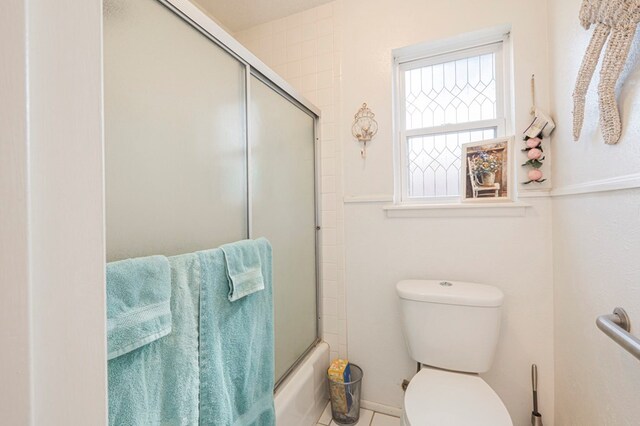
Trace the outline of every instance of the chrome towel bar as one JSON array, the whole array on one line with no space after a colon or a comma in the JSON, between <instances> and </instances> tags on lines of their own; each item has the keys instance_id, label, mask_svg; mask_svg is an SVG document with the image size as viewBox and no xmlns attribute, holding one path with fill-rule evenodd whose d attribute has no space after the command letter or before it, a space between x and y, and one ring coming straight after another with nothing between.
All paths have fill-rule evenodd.
<instances>
[{"instance_id":1,"label":"chrome towel bar","mask_svg":"<svg viewBox=\"0 0 640 426\"><path fill-rule=\"evenodd\" d=\"M616 306L612 314L599 316L596 321L597 327L613 340L638 359L640 359L640 339L634 336L629 333L631 326L629 318L624 309Z\"/></svg>"}]
</instances>

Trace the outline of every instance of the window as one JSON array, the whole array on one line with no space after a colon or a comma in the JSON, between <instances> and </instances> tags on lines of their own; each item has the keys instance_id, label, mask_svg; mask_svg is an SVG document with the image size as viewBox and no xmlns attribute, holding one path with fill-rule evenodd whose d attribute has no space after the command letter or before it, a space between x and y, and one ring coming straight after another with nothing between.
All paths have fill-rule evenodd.
<instances>
[{"instance_id":1,"label":"window","mask_svg":"<svg viewBox=\"0 0 640 426\"><path fill-rule=\"evenodd\" d=\"M411 202L445 202L459 199L460 192L461 144L494 138L505 135L508 123L506 117L507 82L504 63L504 31L499 35L488 42L486 38L470 43L442 46L411 47L395 51L396 81L396 123L399 128L399 159L398 170L400 201L404 203Z\"/></svg>"}]
</instances>

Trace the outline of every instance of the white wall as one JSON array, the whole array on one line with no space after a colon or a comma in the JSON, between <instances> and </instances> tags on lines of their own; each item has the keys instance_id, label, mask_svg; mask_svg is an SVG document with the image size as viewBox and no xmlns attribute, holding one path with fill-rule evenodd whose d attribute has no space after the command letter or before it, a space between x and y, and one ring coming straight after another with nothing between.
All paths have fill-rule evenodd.
<instances>
[{"instance_id":1,"label":"white wall","mask_svg":"<svg viewBox=\"0 0 640 426\"><path fill-rule=\"evenodd\" d=\"M484 377L503 399L516 425L530 425L530 365L535 362L539 365L541 408L547 425L553 425L553 323L550 200L545 197L524 200L532 205L524 217L404 218L387 218L380 203L345 205L345 221L348 345L350 359L363 366L366 375L363 399L400 408L403 395L399 384L415 372L415 364L407 357L401 333L395 284L399 279L428 278L474 281L499 286L505 293L502 334L494 366ZM515 130L522 131L530 119L530 75L536 74L538 106L548 107L546 7L544 2L495 0L482 2L461 0L447 2L350 0L344 2L342 87L344 116L353 114L365 100L376 114L380 129L378 135L370 145L366 161L360 158L359 147L351 135L349 121L339 128L344 150L345 194L354 196L391 195L393 188L393 161L391 51L396 48L511 23L514 68Z\"/></svg>"},{"instance_id":2,"label":"white wall","mask_svg":"<svg viewBox=\"0 0 640 426\"><path fill-rule=\"evenodd\" d=\"M549 1L550 69L553 80L551 94L552 106L558 126L554 136L556 140L553 146L553 156L562 160L553 169L555 188L607 178L637 173L640 162L640 144L634 142L640 138L640 126L635 125L635 121L640 115L640 37L636 35L629 58L626 63L618 88L618 104L622 112L623 120L623 130L620 142L614 146L605 145L600 133L597 89L600 67L596 71L587 96L584 124L579 142L574 142L571 131L573 105L571 96L580 64L593 31L593 26L588 32L579 24L578 16L580 0L566 0L561 2Z\"/></svg>"},{"instance_id":3,"label":"white wall","mask_svg":"<svg viewBox=\"0 0 640 426\"><path fill-rule=\"evenodd\" d=\"M12 1L0 9L3 59L0 82L1 148L0 228L2 268L2 323L0 327L3 346L0 374L4 383L0 388L0 424L49 424L53 425L106 424L106 364L104 274L104 229L102 159L101 0L69 0L54 2Z\"/></svg>"},{"instance_id":4,"label":"white wall","mask_svg":"<svg viewBox=\"0 0 640 426\"><path fill-rule=\"evenodd\" d=\"M529 424L530 404L530 363L538 363L540 371L541 410L545 413L545 424L552 424L553 396L553 355L552 351L553 313L551 281L551 213L549 199L530 199L531 204L526 217L501 217L421 218L403 219L386 217L379 204L351 204L346 209L347 302L349 357L363 368L366 374L363 398L369 401L401 408L403 395L401 385L403 378L411 378L415 371L415 362L408 357L402 334L395 284L402 279L423 278L469 281L495 285L505 293L501 338L493 368L484 377L505 402L517 426Z\"/></svg>"},{"instance_id":5,"label":"white wall","mask_svg":"<svg viewBox=\"0 0 640 426\"><path fill-rule=\"evenodd\" d=\"M336 348L332 325L337 301L339 353L332 349L332 356L346 354L365 369L363 399L399 409L402 399L401 381L414 373L416 365L408 358L401 335L394 283L403 278L443 278L483 282L501 287L506 295L502 338L493 370L484 376L506 402L517 426L530 424L530 363L540 365L541 408L547 425L553 425L553 314L551 264L551 203L548 197L525 200L531 204L524 217L493 217L388 219L379 203L342 203L342 194L358 197L392 197L393 185L393 142L392 138L391 49L511 23L515 80L515 129L524 129L530 118L529 76L536 73L538 105L548 108L546 6L537 1L444 2L339 0L331 4L238 33L237 38L323 110L323 210L336 205L334 214L324 216L324 227L336 220L335 234L330 226L328 240L336 242L337 258L332 247L325 247L324 313L325 339ZM377 137L369 146L367 161L363 161L350 131L352 118L363 101L371 106L381 127ZM343 301L341 244L344 235L346 305ZM327 15L331 6L332 33L328 22L318 17ZM334 69L330 90L325 69ZM334 292L330 276L337 277L338 293ZM348 321L342 321L345 307ZM344 207L344 234L341 217Z\"/></svg>"},{"instance_id":6,"label":"white wall","mask_svg":"<svg viewBox=\"0 0 640 426\"><path fill-rule=\"evenodd\" d=\"M462 34L507 24L512 24L511 39L513 46L515 129L518 137L530 122L530 76L535 73L537 88L537 104L543 108L548 107L548 86L546 4L538 0L495 0L479 2L471 0L437 1L408 0L399 2L386 0L382 1L349 0L344 2L343 62L342 67L343 109L346 117L351 117L365 100L376 115L379 125L378 135L368 147L368 156L365 163L359 156L359 145L354 141L350 130L351 120L346 120L340 131L344 146L345 195L391 194L393 189L392 130L391 53L392 49L430 41L445 39ZM545 182L541 187L546 188L551 182ZM531 185L520 189L533 189ZM526 171L518 167L519 172Z\"/></svg>"},{"instance_id":7,"label":"white wall","mask_svg":"<svg viewBox=\"0 0 640 426\"><path fill-rule=\"evenodd\" d=\"M637 390L640 385L640 369L637 360L623 350L596 328L595 320L598 315L611 313L616 305L625 308L631 319L633 334L638 335L637 328L640 323L640 294L638 287L640 272L637 256L640 251L640 189L630 189L621 191L579 194L553 198L553 223L555 324L556 416L558 424L588 426L611 425L636 425L640 416L640 407L637 402ZM597 85L597 71L589 93L581 141L572 142L572 90L582 57L593 30L585 31L578 22L579 0L570 0L559 2L549 2L550 68L554 78L551 87L552 109L559 125L553 141L555 192L594 191L605 179L620 177L631 186L636 186L640 162L639 126L640 114L639 90L640 76L638 48L640 38L636 38L618 94L623 120L623 135L618 145L606 146L603 142L598 124Z\"/></svg>"}]
</instances>

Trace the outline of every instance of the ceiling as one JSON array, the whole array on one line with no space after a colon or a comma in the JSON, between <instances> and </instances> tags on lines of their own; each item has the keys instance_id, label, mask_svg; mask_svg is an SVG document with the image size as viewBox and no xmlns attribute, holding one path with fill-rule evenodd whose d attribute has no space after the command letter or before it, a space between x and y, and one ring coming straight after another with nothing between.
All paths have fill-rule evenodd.
<instances>
[{"instance_id":1,"label":"ceiling","mask_svg":"<svg viewBox=\"0 0 640 426\"><path fill-rule=\"evenodd\" d=\"M217 21L232 32L236 32L267 22L297 13L329 2L333 0L191 0L203 9Z\"/></svg>"}]
</instances>

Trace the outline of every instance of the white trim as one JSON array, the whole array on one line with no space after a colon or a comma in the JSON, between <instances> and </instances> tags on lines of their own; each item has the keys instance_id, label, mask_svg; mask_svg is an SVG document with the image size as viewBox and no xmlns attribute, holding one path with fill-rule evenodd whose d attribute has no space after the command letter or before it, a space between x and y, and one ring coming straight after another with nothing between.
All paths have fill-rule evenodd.
<instances>
[{"instance_id":1,"label":"white trim","mask_svg":"<svg viewBox=\"0 0 640 426\"><path fill-rule=\"evenodd\" d=\"M0 167L11 161L9 173L20 173L9 181L10 193L0 190L0 203L8 202L11 211L14 196L24 199L15 207L23 217L15 223L15 235L1 245L10 244L20 237L9 258L15 268L23 267L28 259L28 270L21 276L1 274L3 307L7 303L15 303L15 308L2 313L2 319L11 318L0 332L6 352L14 352L27 362L19 366L9 358L2 357L0 375L3 379L0 424L108 425L104 211L102 56L102 2L98 0L73 0L58 2L15 0L1 7L3 16L0 20L0 34L9 36L10 50L4 50L0 75L1 103L16 104L9 109L1 108L10 115L0 121L0 126L9 118L11 138L4 141L5 129L1 133L2 154L15 152L16 157L0 160ZM4 366L26 368L18 372L20 379L14 382L15 373L4 375ZM26 382L30 389L28 402L21 401ZM29 292L26 307L21 291ZM27 348L21 343L24 337L30 340ZM6 84L17 84L11 90L5 90ZM27 234L20 235L27 220ZM10 24L6 31L3 26L8 19ZM18 394L6 398L8 391ZM25 417L22 412L26 407L29 411ZM22 126L18 133L13 126Z\"/></svg>"},{"instance_id":2,"label":"white trim","mask_svg":"<svg viewBox=\"0 0 640 426\"><path fill-rule=\"evenodd\" d=\"M401 218L456 217L521 217L526 215L526 209L532 205L521 202L496 202L494 203L481 204L473 203L441 204L400 205L396 204L382 206L388 218Z\"/></svg>"},{"instance_id":3,"label":"white trim","mask_svg":"<svg viewBox=\"0 0 640 426\"><path fill-rule=\"evenodd\" d=\"M292 86L260 60L202 11L189 0L157 0L170 7L170 8L214 40L220 45L225 48L232 54L242 61L250 65L255 70L273 83L306 108L315 114L319 117L321 113L320 109L313 104Z\"/></svg>"},{"instance_id":4,"label":"white trim","mask_svg":"<svg viewBox=\"0 0 640 426\"><path fill-rule=\"evenodd\" d=\"M393 196L385 194L374 194L370 195L346 195L343 197L343 201L345 204L356 203L386 203L393 202Z\"/></svg>"},{"instance_id":5,"label":"white trim","mask_svg":"<svg viewBox=\"0 0 640 426\"><path fill-rule=\"evenodd\" d=\"M637 188L640 188L640 173L632 174L597 180L590 181L582 183L570 185L551 190L550 195L556 197L584 194L613 191Z\"/></svg>"},{"instance_id":6,"label":"white trim","mask_svg":"<svg viewBox=\"0 0 640 426\"><path fill-rule=\"evenodd\" d=\"M438 135L466 131L474 131L483 130L491 128L496 128L497 133L503 132L504 126L504 119L496 118L497 119L492 119L470 122L451 124L446 124L438 126L408 130L404 132L406 138L434 135Z\"/></svg>"},{"instance_id":7,"label":"white trim","mask_svg":"<svg viewBox=\"0 0 640 426\"><path fill-rule=\"evenodd\" d=\"M518 193L518 198L537 198L550 197L551 195L551 191L552 190L548 189L522 190L522 188Z\"/></svg>"},{"instance_id":8,"label":"white trim","mask_svg":"<svg viewBox=\"0 0 640 426\"><path fill-rule=\"evenodd\" d=\"M425 49L422 55L413 59L408 60L402 57L396 57L396 61L400 70L405 71L416 69L439 64L446 63L473 56L479 56L491 53L499 53L502 49L503 40L501 38L487 44L479 45L474 42L473 43L467 42L466 47L462 47L455 51L435 53L429 54L425 52L431 49ZM472 51L472 55L468 54Z\"/></svg>"},{"instance_id":9,"label":"white trim","mask_svg":"<svg viewBox=\"0 0 640 426\"><path fill-rule=\"evenodd\" d=\"M431 41L425 47L425 43L421 43L392 50L393 56L397 62L406 62L427 56L431 56L484 45L499 42L507 38L511 30L511 25L504 25L459 35L451 38ZM473 40L472 44L469 40Z\"/></svg>"},{"instance_id":10,"label":"white trim","mask_svg":"<svg viewBox=\"0 0 640 426\"><path fill-rule=\"evenodd\" d=\"M403 409L382 404L370 401L365 400L361 400L361 408L367 409L375 412L392 416L397 417L402 417L403 413Z\"/></svg>"},{"instance_id":11,"label":"white trim","mask_svg":"<svg viewBox=\"0 0 640 426\"><path fill-rule=\"evenodd\" d=\"M0 203L3 207L0 216L0 279L3 289L0 301L0 338L5 348L0 356L0 374L3 384L0 388L0 423L11 425L34 425L32 410L33 405L32 330L30 259L29 186L29 135L27 59L30 55L27 49L29 12L25 0L3 3L0 19L0 50L2 54L2 65L0 69L0 92L2 96L0 103Z\"/></svg>"}]
</instances>

